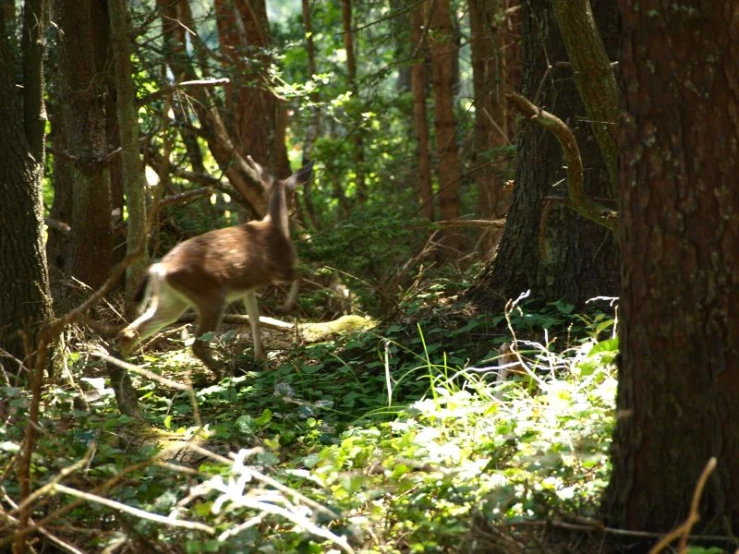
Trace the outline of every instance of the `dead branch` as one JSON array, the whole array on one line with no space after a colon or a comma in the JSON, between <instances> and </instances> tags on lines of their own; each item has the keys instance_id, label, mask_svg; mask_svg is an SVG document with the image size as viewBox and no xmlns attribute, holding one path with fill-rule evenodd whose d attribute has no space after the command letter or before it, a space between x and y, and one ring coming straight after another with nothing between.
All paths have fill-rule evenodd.
<instances>
[{"instance_id":1,"label":"dead branch","mask_svg":"<svg viewBox=\"0 0 739 554\"><path fill-rule=\"evenodd\" d=\"M568 178L568 197L567 205L583 217L614 232L617 225L617 212L600 205L587 195L584 190L583 165L577 141L571 129L560 119L554 115L536 106L524 97L511 90L507 90L506 96L521 114L552 132L560 143L564 155Z\"/></svg>"},{"instance_id":2,"label":"dead branch","mask_svg":"<svg viewBox=\"0 0 739 554\"><path fill-rule=\"evenodd\" d=\"M139 99L137 103L140 105L145 105L156 99L165 96L169 96L183 88L210 88L218 86L226 85L230 83L230 79L226 78L222 78L218 79L212 79L190 80L165 86Z\"/></svg>"}]
</instances>

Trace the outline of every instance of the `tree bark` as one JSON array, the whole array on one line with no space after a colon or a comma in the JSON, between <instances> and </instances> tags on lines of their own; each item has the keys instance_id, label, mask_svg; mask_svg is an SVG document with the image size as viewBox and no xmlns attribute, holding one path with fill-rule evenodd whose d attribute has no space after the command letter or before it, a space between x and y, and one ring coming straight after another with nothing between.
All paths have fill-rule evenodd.
<instances>
[{"instance_id":1,"label":"tree bark","mask_svg":"<svg viewBox=\"0 0 739 554\"><path fill-rule=\"evenodd\" d=\"M262 160L272 174L280 178L285 178L291 174L285 142L285 137L287 122L285 104L271 91L271 83L267 77L269 67L273 60L267 49L271 46L271 38L265 0L232 0L244 31L244 39L234 46L239 58L231 56L235 71L232 75L234 94L234 102L227 107L233 112L237 142L243 155L250 155L257 161ZM219 36L223 27L219 25Z\"/></svg>"},{"instance_id":2,"label":"tree bark","mask_svg":"<svg viewBox=\"0 0 739 554\"><path fill-rule=\"evenodd\" d=\"M507 22L504 0L469 0L470 39L473 79L475 115L474 128L474 143L471 161L471 174L477 186L478 202L478 216L484 218L503 218L510 208L511 196L503 170L509 165L510 149L504 148L511 145L508 126L509 119L505 91L508 76L506 44L509 40L505 28ZM477 243L484 260L489 258L502 235L502 230L488 228Z\"/></svg>"},{"instance_id":3,"label":"tree bark","mask_svg":"<svg viewBox=\"0 0 739 554\"><path fill-rule=\"evenodd\" d=\"M704 491L700 506L700 520L691 533L734 535L739 532L739 373L739 192L736 165L739 154L739 89L735 75L739 62L739 41L734 3L687 1L677 11L656 0L620 0L624 30L621 69L626 111L621 139L619 206L622 250L621 355L612 477L605 496L604 514L608 524L629 529L662 532L672 529L686 518L694 486L709 457L715 456L719 462Z\"/></svg>"},{"instance_id":4,"label":"tree bark","mask_svg":"<svg viewBox=\"0 0 739 554\"><path fill-rule=\"evenodd\" d=\"M513 195L513 202L495 259L488 264L468 296L483 310L498 311L508 299L517 297L522 291L531 290L533 297L543 301L563 300L579 305L596 295L617 295L617 245L612 233L574 213L562 203L546 197L564 196L565 173L561 149L553 135L533 122L522 121L519 158ZM590 132L590 126L577 119L584 111L569 68L558 63L567 59L563 42L559 34L548 0L531 0L521 5L522 41L523 95L567 122L576 134L585 170L585 191L598 201L609 194L609 177L598 147ZM612 58L616 50L617 11L612 3L603 2L598 4L595 16L609 54Z\"/></svg>"},{"instance_id":5,"label":"tree bark","mask_svg":"<svg viewBox=\"0 0 739 554\"><path fill-rule=\"evenodd\" d=\"M452 220L459 217L459 194L460 170L454 111L454 67L458 49L453 32L452 17L449 0L427 0L431 10L429 40L432 63L432 78L434 94L434 104L436 139L436 152L438 157L439 201L441 220ZM463 235L453 229L444 233L443 243L447 250L443 255L452 258L457 256L463 247L464 241Z\"/></svg>"},{"instance_id":6,"label":"tree bark","mask_svg":"<svg viewBox=\"0 0 739 554\"><path fill-rule=\"evenodd\" d=\"M108 154L104 105L106 91L102 77L109 48L107 32L108 19L102 3L92 0L57 0L57 10L60 33L59 42L59 59L61 75L61 112L67 150L56 154L69 160L74 191L72 202L70 249L65 268L66 273L97 289L109 275L112 248L111 201L107 163Z\"/></svg>"},{"instance_id":7,"label":"tree bark","mask_svg":"<svg viewBox=\"0 0 739 554\"><path fill-rule=\"evenodd\" d=\"M19 330L27 333L29 344L34 345L38 330L52 315L44 243L41 191L44 166L44 124L46 119L43 98L43 73L42 66L46 12L44 1L29 2L24 5L23 54L23 90L16 87L15 57L10 41L9 22L0 14L0 97L4 99L0 104L0 150L3 154L0 159L0 223L3 237L0 244L0 347L18 360L24 360L26 354ZM0 365L7 371L15 372L20 368L12 358L0 357Z\"/></svg>"},{"instance_id":8,"label":"tree bark","mask_svg":"<svg viewBox=\"0 0 739 554\"><path fill-rule=\"evenodd\" d=\"M414 51L414 60L411 70L411 86L413 97L413 125L417 144L418 182L419 198L423 215L430 221L434 221L434 201L431 178L431 161L429 131L427 112L427 74L426 63L428 55L424 25L424 4L420 3L413 8L411 16L411 39Z\"/></svg>"}]
</instances>

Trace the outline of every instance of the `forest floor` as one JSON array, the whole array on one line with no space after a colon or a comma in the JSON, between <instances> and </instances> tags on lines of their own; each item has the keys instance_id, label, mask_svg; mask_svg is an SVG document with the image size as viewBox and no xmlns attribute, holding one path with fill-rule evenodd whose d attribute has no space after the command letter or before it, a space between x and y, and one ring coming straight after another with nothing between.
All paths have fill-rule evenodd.
<instances>
[{"instance_id":1,"label":"forest floor","mask_svg":"<svg viewBox=\"0 0 739 554\"><path fill-rule=\"evenodd\" d=\"M614 361L617 350L613 310L607 302L582 314L559 302L530 311L524 301L502 314L472 314L466 306L440 301L441 289L403 304L393 320L380 323L357 315L331 322L287 327L277 321L263 342L273 350L266 365L255 365L240 333L228 328L212 340L215 351L239 371L218 383L192 389L187 383L202 370L179 333L173 331L134 362L137 366L182 384L176 388L135 372L131 373L144 417L142 422L119 414L95 342L88 340L66 351L66 378L46 389L34 473L36 487L47 483L55 494L38 498L33 517L54 522L52 534L80 551L211 552L522 552L547 551L594 552L604 537L598 518L599 499L609 475L608 451L612 429L616 379ZM8 468L24 432L22 412L28 401L23 390L6 390L3 465ZM19 486L6 472L5 490L14 497ZM77 497L75 509L64 508Z\"/></svg>"}]
</instances>

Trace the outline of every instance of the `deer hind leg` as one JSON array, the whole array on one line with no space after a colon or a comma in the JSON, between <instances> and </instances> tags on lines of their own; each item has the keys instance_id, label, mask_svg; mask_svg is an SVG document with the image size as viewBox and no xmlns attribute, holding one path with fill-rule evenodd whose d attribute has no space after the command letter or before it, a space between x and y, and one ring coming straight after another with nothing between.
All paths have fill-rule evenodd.
<instances>
[{"instance_id":1,"label":"deer hind leg","mask_svg":"<svg viewBox=\"0 0 739 554\"><path fill-rule=\"evenodd\" d=\"M140 342L178 319L187 308L189 304L183 300L180 295L167 284L164 274L153 270L150 274L150 300L149 305L145 313L125 328L119 334L119 348L123 357L127 357Z\"/></svg>"},{"instance_id":2,"label":"deer hind leg","mask_svg":"<svg viewBox=\"0 0 739 554\"><path fill-rule=\"evenodd\" d=\"M207 341L202 338L202 335L211 332L216 331L220 323L225 307L225 298L210 298L201 300L196 305L197 317L198 325L195 333L196 339L192 346L192 351L215 376L219 380L223 376L218 363L212 357Z\"/></svg>"},{"instance_id":3,"label":"deer hind leg","mask_svg":"<svg viewBox=\"0 0 739 554\"><path fill-rule=\"evenodd\" d=\"M261 360L265 359L265 354L262 346L260 325L259 318L259 308L255 291L251 291L244 296L244 301L249 319L250 325L252 332L253 340L254 356L256 360Z\"/></svg>"},{"instance_id":4,"label":"deer hind leg","mask_svg":"<svg viewBox=\"0 0 739 554\"><path fill-rule=\"evenodd\" d=\"M295 305L297 298L301 282L301 279L298 275L292 282L286 299L281 308L284 311L290 311Z\"/></svg>"}]
</instances>

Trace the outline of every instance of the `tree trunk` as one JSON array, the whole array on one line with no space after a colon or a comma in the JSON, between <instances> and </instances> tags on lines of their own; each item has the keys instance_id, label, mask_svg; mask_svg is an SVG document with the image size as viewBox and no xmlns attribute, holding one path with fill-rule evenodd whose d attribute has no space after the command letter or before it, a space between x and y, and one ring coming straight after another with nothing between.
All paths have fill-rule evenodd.
<instances>
[{"instance_id":1,"label":"tree trunk","mask_svg":"<svg viewBox=\"0 0 739 554\"><path fill-rule=\"evenodd\" d=\"M274 176L285 178L291 174L285 143L285 136L287 121L285 104L272 93L267 77L269 65L274 61L268 51L271 44L271 38L265 2L264 0L232 0L232 4L236 8L245 36L234 47L238 58L230 56L236 70L233 74L234 101L229 107L234 115L234 123L237 140L242 154L251 156L258 161L262 160ZM223 27L219 26L219 36Z\"/></svg>"},{"instance_id":2,"label":"tree trunk","mask_svg":"<svg viewBox=\"0 0 739 554\"><path fill-rule=\"evenodd\" d=\"M61 77L61 112L67 150L56 154L67 157L70 162L74 192L72 202L70 250L65 269L67 273L94 288L100 287L109 275L112 248L111 199L107 166L108 154L104 105L106 91L102 80L108 48L108 19L102 3L92 0L57 0L57 10L60 33L59 42L59 54Z\"/></svg>"},{"instance_id":3,"label":"tree trunk","mask_svg":"<svg viewBox=\"0 0 739 554\"><path fill-rule=\"evenodd\" d=\"M142 254L137 260L127 267L125 292L127 306L132 306L148 263L146 252L146 182L143 165L139 152L138 119L128 40L128 25L125 0L108 0L114 65L117 116L121 147L121 165L127 211L126 253L131 254L138 251Z\"/></svg>"},{"instance_id":4,"label":"tree trunk","mask_svg":"<svg viewBox=\"0 0 739 554\"><path fill-rule=\"evenodd\" d=\"M573 72L573 76L591 124L592 133L599 146L611 183L611 197L615 197L616 191L617 164L619 152L617 146L618 92L614 72L595 23L589 0L554 0L552 3L556 20L565 44Z\"/></svg>"},{"instance_id":5,"label":"tree trunk","mask_svg":"<svg viewBox=\"0 0 739 554\"><path fill-rule=\"evenodd\" d=\"M411 38L413 45L415 59L411 71L411 85L414 102L413 107L413 123L417 144L419 201L420 200L422 212L429 221L435 221L434 210L433 193L431 179L431 163L429 131L427 115L427 77L426 62L428 54L426 44L426 34L424 28L424 3L419 3L413 9L411 16Z\"/></svg>"},{"instance_id":6,"label":"tree trunk","mask_svg":"<svg viewBox=\"0 0 739 554\"><path fill-rule=\"evenodd\" d=\"M313 147L321 129L321 119L320 98L317 91L312 91L309 96L313 105L311 109L313 120L307 127L303 150L303 157L302 164L307 165L312 159ZM317 69L311 12L311 0L302 0L302 18L304 26L309 77L312 81L317 73ZM302 199L306 214L305 220L315 230L320 229L320 222L316 212L312 194L313 179L308 179L304 185Z\"/></svg>"},{"instance_id":7,"label":"tree trunk","mask_svg":"<svg viewBox=\"0 0 739 554\"><path fill-rule=\"evenodd\" d=\"M469 0L470 41L473 76L475 115L474 148L472 156L472 176L477 186L478 196L478 216L487 219L504 217L510 206L510 194L504 194L505 177L502 173L504 166L503 148L510 144L504 85L507 79L506 57L504 25L505 20L504 3L500 0ZM499 241L503 231L491 228L486 230L479 246L483 255L488 255Z\"/></svg>"},{"instance_id":8,"label":"tree trunk","mask_svg":"<svg viewBox=\"0 0 739 554\"><path fill-rule=\"evenodd\" d=\"M360 203L364 203L367 198L364 167L365 163L364 158L362 109L357 81L357 74L354 37L352 26L352 11L351 0L342 0L342 13L343 35L347 61L347 87L352 93L352 100L349 106L351 112L353 129L351 133L353 152L353 171L355 176L357 199Z\"/></svg>"},{"instance_id":9,"label":"tree trunk","mask_svg":"<svg viewBox=\"0 0 739 554\"><path fill-rule=\"evenodd\" d=\"M19 331L26 332L31 347L35 345L36 334L41 325L52 317L44 244L41 192L44 164L44 125L46 117L43 99L43 77L42 64L46 15L43 2L27 2L24 9L23 51L23 89L17 88L14 56L5 19L0 16L0 99L0 122L0 153L0 213L3 237L0 244L0 347L18 360L24 360L26 354ZM0 364L6 371L15 372L19 369L15 360L0 356Z\"/></svg>"},{"instance_id":10,"label":"tree trunk","mask_svg":"<svg viewBox=\"0 0 739 554\"><path fill-rule=\"evenodd\" d=\"M533 297L546 301L562 299L578 305L596 295L617 295L617 245L612 233L580 217L561 203L545 198L565 195L562 151L552 133L531 122L524 121L520 130L520 151L512 205L495 259L490 262L468 296L484 310L497 311L510 299L529 289ZM531 0L522 4L522 42L523 94L567 122L576 133L585 169L585 190L596 199L607 196L609 189L608 173L588 124L578 119L584 111L569 68L558 63L568 60L548 0ZM617 13L613 3L601 2L595 16L607 50L612 59L615 51ZM547 60L553 65L548 72Z\"/></svg>"},{"instance_id":11,"label":"tree trunk","mask_svg":"<svg viewBox=\"0 0 739 554\"><path fill-rule=\"evenodd\" d=\"M719 462L702 495L699 524L691 532L726 535L739 533L739 321L739 191L736 164L739 154L739 97L735 72L739 64L739 36L736 32L736 7L730 2L686 2L677 10L664 9L664 3L656 0L620 0L625 29L621 70L626 114L621 144L619 205L622 249L621 358L617 407L619 415L613 448L613 472L603 505L608 525L637 530L665 532L685 520L696 481L709 458L715 456Z\"/></svg>"},{"instance_id":12,"label":"tree trunk","mask_svg":"<svg viewBox=\"0 0 739 554\"><path fill-rule=\"evenodd\" d=\"M260 218L267 214L267 196L258 178L253 175L245 161L240 148L233 138L234 129L228 127L215 98L206 87L199 87L195 91L196 101L191 103L200 123L199 133L206 141L211 153L220 166L225 168L227 178L244 203L248 205L256 216ZM185 28L197 30L197 26L192 17L187 0L157 0L157 8L161 17L163 39L167 62L177 80L187 79L192 80L198 79L198 73L189 55L185 39ZM205 46L200 44L197 33L192 36L194 53L197 59L200 72L206 77L209 73Z\"/></svg>"},{"instance_id":13,"label":"tree trunk","mask_svg":"<svg viewBox=\"0 0 739 554\"><path fill-rule=\"evenodd\" d=\"M436 137L436 150L438 158L439 197L440 215L442 220L453 220L459 217L459 196L460 170L456 132L456 122L454 114L454 67L458 49L453 31L452 18L449 0L434 0L429 3L431 10L429 40L432 62L432 80L433 84ZM442 255L453 258L459 255L464 243L463 235L455 230L445 231L443 243L448 250Z\"/></svg>"}]
</instances>

